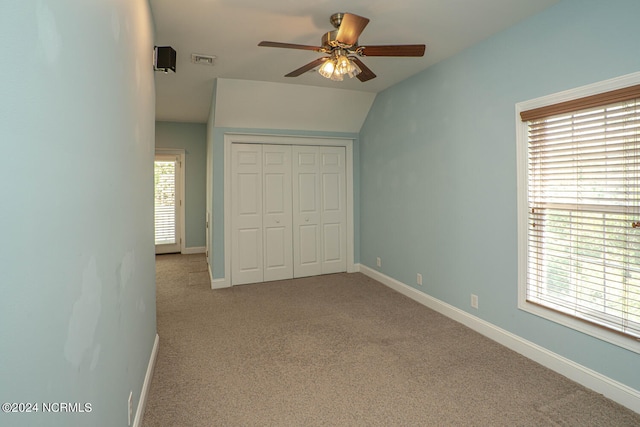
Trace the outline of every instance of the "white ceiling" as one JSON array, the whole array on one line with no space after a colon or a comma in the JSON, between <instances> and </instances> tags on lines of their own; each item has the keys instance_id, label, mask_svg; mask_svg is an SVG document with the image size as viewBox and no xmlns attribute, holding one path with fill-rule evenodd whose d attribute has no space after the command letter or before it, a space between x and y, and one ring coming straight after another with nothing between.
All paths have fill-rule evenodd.
<instances>
[{"instance_id":1,"label":"white ceiling","mask_svg":"<svg viewBox=\"0 0 640 427\"><path fill-rule=\"evenodd\" d=\"M377 93L474 44L558 2L558 0L351 0L347 2L331 0L150 0L156 27L156 45L171 46L177 51L177 73L156 73L156 120L206 123L209 114L214 78L275 82L353 90ZM321 35L333 29L328 19L334 12L349 12L366 17L371 20L359 38L359 45L402 44L426 43L426 55L421 58L368 57L361 59L378 77L365 83L354 78L339 82L329 80L312 71L295 78L283 76L322 55L312 51L257 47L258 42L264 40L320 46ZM191 53L217 56L214 66L191 64Z\"/></svg>"}]
</instances>

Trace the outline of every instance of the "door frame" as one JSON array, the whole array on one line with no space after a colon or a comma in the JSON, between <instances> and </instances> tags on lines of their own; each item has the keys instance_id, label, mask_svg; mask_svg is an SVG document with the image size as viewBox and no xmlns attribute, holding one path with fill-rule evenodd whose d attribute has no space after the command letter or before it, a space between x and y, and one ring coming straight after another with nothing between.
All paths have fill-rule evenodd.
<instances>
[{"instance_id":1,"label":"door frame","mask_svg":"<svg viewBox=\"0 0 640 427\"><path fill-rule=\"evenodd\" d=\"M185 182L186 158L184 149L155 148L154 161L155 163L155 155L167 155L178 156L180 164L180 166L176 175L176 187L179 192L180 198L180 202L178 206L176 222L177 231L180 243L179 244L180 253L184 252L186 240L185 231L185 203L186 205Z\"/></svg>"},{"instance_id":2,"label":"door frame","mask_svg":"<svg viewBox=\"0 0 640 427\"><path fill-rule=\"evenodd\" d=\"M353 138L339 138L304 136L247 134L241 133L224 133L224 140L224 264L224 279L216 279L216 288L231 287L231 238L227 238L232 235L231 224L231 181L232 177L231 170L231 147L232 143L255 144L290 145L333 146L345 148L346 200L347 215L346 226L346 232L347 272L351 273L357 271L354 261L355 244L354 239L354 214L353 163Z\"/></svg>"}]
</instances>

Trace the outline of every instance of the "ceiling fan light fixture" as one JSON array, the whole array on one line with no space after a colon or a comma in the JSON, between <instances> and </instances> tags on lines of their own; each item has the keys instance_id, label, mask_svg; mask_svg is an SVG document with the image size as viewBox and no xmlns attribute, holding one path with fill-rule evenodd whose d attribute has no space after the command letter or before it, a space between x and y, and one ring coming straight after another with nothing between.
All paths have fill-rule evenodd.
<instances>
[{"instance_id":1,"label":"ceiling fan light fixture","mask_svg":"<svg viewBox=\"0 0 640 427\"><path fill-rule=\"evenodd\" d=\"M324 62L324 64L318 69L318 73L322 76L326 78L331 78L331 77L335 70L335 65L333 59L329 59Z\"/></svg>"},{"instance_id":2,"label":"ceiling fan light fixture","mask_svg":"<svg viewBox=\"0 0 640 427\"><path fill-rule=\"evenodd\" d=\"M318 73L324 77L336 81L343 81L345 74L351 78L357 75L361 72L361 69L345 54L341 52L334 52L331 58L327 59L322 66L318 69Z\"/></svg>"},{"instance_id":3,"label":"ceiling fan light fixture","mask_svg":"<svg viewBox=\"0 0 640 427\"><path fill-rule=\"evenodd\" d=\"M348 57L343 55L341 55L337 57L336 71L343 75L348 74L353 67Z\"/></svg>"},{"instance_id":4,"label":"ceiling fan light fixture","mask_svg":"<svg viewBox=\"0 0 640 427\"><path fill-rule=\"evenodd\" d=\"M343 81L343 74L339 73L336 69L332 75L331 75L330 79L333 81Z\"/></svg>"},{"instance_id":5,"label":"ceiling fan light fixture","mask_svg":"<svg viewBox=\"0 0 640 427\"><path fill-rule=\"evenodd\" d=\"M358 66L353 60L348 57L343 55L337 58L337 64L336 68L339 73L343 75L347 75L351 78L359 74L361 70Z\"/></svg>"},{"instance_id":6,"label":"ceiling fan light fixture","mask_svg":"<svg viewBox=\"0 0 640 427\"><path fill-rule=\"evenodd\" d=\"M352 60L350 60L350 64L351 66L348 73L349 77L352 78L356 76L362 72L361 68Z\"/></svg>"}]
</instances>

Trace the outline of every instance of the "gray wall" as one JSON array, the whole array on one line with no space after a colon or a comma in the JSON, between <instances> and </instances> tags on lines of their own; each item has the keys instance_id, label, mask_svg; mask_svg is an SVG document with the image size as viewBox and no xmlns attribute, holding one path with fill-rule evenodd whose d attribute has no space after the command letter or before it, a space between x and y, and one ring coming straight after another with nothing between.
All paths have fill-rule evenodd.
<instances>
[{"instance_id":1,"label":"gray wall","mask_svg":"<svg viewBox=\"0 0 640 427\"><path fill-rule=\"evenodd\" d=\"M164 148L185 149L185 175L185 248L205 247L205 225L206 199L205 195L206 173L206 136L207 132L206 124L194 123L156 122L155 129L155 148Z\"/></svg>"},{"instance_id":2,"label":"gray wall","mask_svg":"<svg viewBox=\"0 0 640 427\"><path fill-rule=\"evenodd\" d=\"M92 412L80 414L56 413L0 414L0 426L127 426L127 399L131 390L135 413L156 334L154 247L153 238L154 79L151 61L153 46L153 25L147 0L116 1L106 0L79 1L3 1L0 16L0 34L5 59L0 80L0 142L5 161L0 171L2 240L0 260L0 402L50 402L91 403Z\"/></svg>"},{"instance_id":3,"label":"gray wall","mask_svg":"<svg viewBox=\"0 0 640 427\"><path fill-rule=\"evenodd\" d=\"M360 133L361 205L360 209L361 263L376 270L376 257L382 257L382 273L414 287L417 272L424 276L424 285L419 290L617 381L640 391L640 355L518 310L517 306L516 165L515 103L634 72L640 71L639 27L640 3L636 0L565 0L535 16L379 94ZM471 292L479 296L479 310L471 310L469 302Z\"/></svg>"}]
</instances>

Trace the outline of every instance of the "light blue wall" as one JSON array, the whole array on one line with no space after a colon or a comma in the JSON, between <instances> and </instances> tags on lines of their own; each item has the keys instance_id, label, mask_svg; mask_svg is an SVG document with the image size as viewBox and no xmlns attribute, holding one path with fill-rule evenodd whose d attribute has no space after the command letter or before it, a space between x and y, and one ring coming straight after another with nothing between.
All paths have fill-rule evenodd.
<instances>
[{"instance_id":1,"label":"light blue wall","mask_svg":"<svg viewBox=\"0 0 640 427\"><path fill-rule=\"evenodd\" d=\"M353 150L354 156L354 209L354 229L355 241L359 243L359 219L357 205L360 196L359 185L359 169L358 165L359 155L358 135L351 133L329 132L318 132L294 130L257 129L239 128L231 128L213 127L211 133L212 137L210 142L211 148L212 172L211 192L212 196L212 256L209 260L214 279L225 278L224 259L224 133L240 133L270 135L308 136L347 138L354 140ZM354 261L359 263L359 244L355 243L354 248Z\"/></svg>"},{"instance_id":2,"label":"light blue wall","mask_svg":"<svg viewBox=\"0 0 640 427\"><path fill-rule=\"evenodd\" d=\"M374 269L376 256L382 257L382 273L414 287L417 272L424 276L424 286L420 290L640 391L640 355L600 341L517 310L515 103L640 70L640 2L636 0L566 0L534 17L473 47L378 95L360 134L361 205L360 209L361 263ZM470 310L470 293L479 295L480 310Z\"/></svg>"},{"instance_id":3,"label":"light blue wall","mask_svg":"<svg viewBox=\"0 0 640 427\"><path fill-rule=\"evenodd\" d=\"M207 131L206 124L192 123L156 122L155 131L155 148L164 148L185 149L185 175L185 248L205 247L205 216L206 208L205 204L206 164L206 137Z\"/></svg>"},{"instance_id":4,"label":"light blue wall","mask_svg":"<svg viewBox=\"0 0 640 427\"><path fill-rule=\"evenodd\" d=\"M92 403L92 412L81 414L53 413L0 414L0 426L127 426L127 398L132 390L135 413L156 333L154 244L153 240L153 168L155 91L151 62L153 43L151 16L147 0L37 1L3 1L0 16L0 35L5 59L0 80L0 142L5 160L0 170L2 242L0 253L0 402L63 402Z\"/></svg>"}]
</instances>

